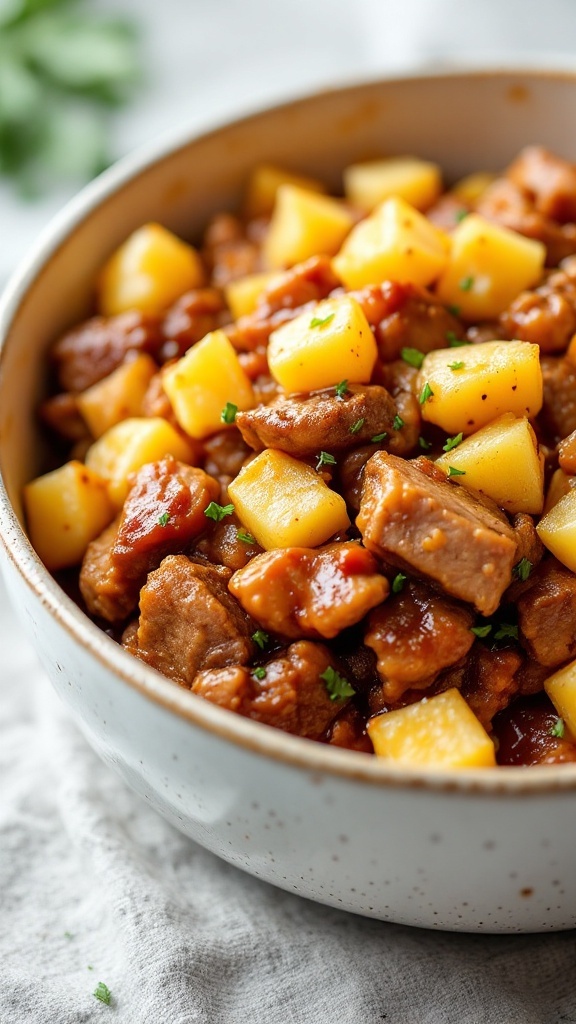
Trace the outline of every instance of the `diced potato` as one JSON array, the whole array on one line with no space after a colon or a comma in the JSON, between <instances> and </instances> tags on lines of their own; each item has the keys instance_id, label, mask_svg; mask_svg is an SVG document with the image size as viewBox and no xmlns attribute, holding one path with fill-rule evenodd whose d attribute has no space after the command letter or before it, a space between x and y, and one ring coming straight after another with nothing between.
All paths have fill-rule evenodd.
<instances>
[{"instance_id":1,"label":"diced potato","mask_svg":"<svg viewBox=\"0 0 576 1024\"><path fill-rule=\"evenodd\" d=\"M144 465L170 455L182 462L189 463L193 462L193 450L187 442L165 419L158 417L132 418L121 421L112 427L90 446L86 455L86 466L108 482L108 492L116 508L121 508L129 489L128 476Z\"/></svg>"},{"instance_id":2,"label":"diced potato","mask_svg":"<svg viewBox=\"0 0 576 1024\"><path fill-rule=\"evenodd\" d=\"M222 330L216 330L208 334L196 344L179 360L167 368L163 375L163 386L172 406L177 421L184 431L194 438L201 439L224 427L222 412L228 402L236 405L238 409L245 410L255 406L255 398L252 386L239 361L233 346Z\"/></svg>"},{"instance_id":3,"label":"diced potato","mask_svg":"<svg viewBox=\"0 0 576 1024\"><path fill-rule=\"evenodd\" d=\"M333 385L345 379L355 383L369 383L377 355L376 341L363 311L356 299L346 296L319 302L313 312L305 312L280 327L269 336L268 357L270 372L276 381L289 393L315 390Z\"/></svg>"},{"instance_id":4,"label":"diced potato","mask_svg":"<svg viewBox=\"0 0 576 1024\"><path fill-rule=\"evenodd\" d=\"M116 511L109 497L107 483L103 478L78 461L70 461L54 471L37 478L24 487L24 502L29 533L32 544L48 569L52 571L80 564L89 543L98 536L112 520Z\"/></svg>"},{"instance_id":5,"label":"diced potato","mask_svg":"<svg viewBox=\"0 0 576 1024\"><path fill-rule=\"evenodd\" d=\"M451 191L458 199L467 204L473 205L480 199L482 195L495 179L495 175L487 172L476 172L461 179L454 185Z\"/></svg>"},{"instance_id":6,"label":"diced potato","mask_svg":"<svg viewBox=\"0 0 576 1024\"><path fill-rule=\"evenodd\" d=\"M367 212L371 211L380 203L392 196L400 196L418 210L425 210L433 204L440 194L442 186L441 170L437 164L408 156L368 161L348 166L343 173L345 195L352 204Z\"/></svg>"},{"instance_id":7,"label":"diced potato","mask_svg":"<svg viewBox=\"0 0 576 1024\"><path fill-rule=\"evenodd\" d=\"M148 354L140 353L131 361L123 364L105 378L78 395L76 399L77 405L93 437L98 438L112 426L124 419L142 415L142 403L149 384L157 369L156 363Z\"/></svg>"},{"instance_id":8,"label":"diced potato","mask_svg":"<svg viewBox=\"0 0 576 1024\"><path fill-rule=\"evenodd\" d=\"M261 164L256 166L252 172L248 182L244 204L246 216L250 218L266 216L272 212L275 203L278 190L282 185L291 185L310 192L324 193L326 189L323 183L316 179L302 175L268 164Z\"/></svg>"},{"instance_id":9,"label":"diced potato","mask_svg":"<svg viewBox=\"0 0 576 1024\"><path fill-rule=\"evenodd\" d=\"M458 690L454 688L394 711L379 715L369 720L367 730L378 757L404 765L452 768L492 767L496 764L494 744Z\"/></svg>"},{"instance_id":10,"label":"diced potato","mask_svg":"<svg viewBox=\"0 0 576 1024\"><path fill-rule=\"evenodd\" d=\"M544 683L544 688L559 715L563 719L571 734L576 737L576 660L556 671Z\"/></svg>"},{"instance_id":11,"label":"diced potato","mask_svg":"<svg viewBox=\"0 0 576 1024\"><path fill-rule=\"evenodd\" d=\"M541 279L547 249L541 242L527 238L502 226L494 224L475 214L469 214L453 231L451 253L436 290L441 301L458 307L460 316L473 321L494 318L500 315L521 291L534 285Z\"/></svg>"},{"instance_id":12,"label":"diced potato","mask_svg":"<svg viewBox=\"0 0 576 1024\"><path fill-rule=\"evenodd\" d=\"M184 292L202 285L205 277L202 262L198 252L160 224L149 223L136 230L116 251L105 264L98 282L99 304L101 313L106 316L115 315L133 309L149 314L161 313Z\"/></svg>"},{"instance_id":13,"label":"diced potato","mask_svg":"<svg viewBox=\"0 0 576 1024\"><path fill-rule=\"evenodd\" d=\"M558 468L553 473L550 479L544 505L544 514L548 513L564 495L568 494L571 489L576 485L576 478L567 475L562 469Z\"/></svg>"},{"instance_id":14,"label":"diced potato","mask_svg":"<svg viewBox=\"0 0 576 1024\"><path fill-rule=\"evenodd\" d=\"M390 279L424 285L429 285L438 278L446 266L450 242L447 236L432 224L418 211L401 198L393 197L380 204L369 217L359 222L351 231L333 261L334 269L347 288L356 288Z\"/></svg>"},{"instance_id":15,"label":"diced potato","mask_svg":"<svg viewBox=\"0 0 576 1024\"><path fill-rule=\"evenodd\" d=\"M520 341L500 341L496 340L454 349L442 349L426 354L416 382L422 401L421 408L423 419L439 426L452 435L459 433L470 434L508 411L519 417L533 417L541 410L543 389L538 345Z\"/></svg>"},{"instance_id":16,"label":"diced potato","mask_svg":"<svg viewBox=\"0 0 576 1024\"><path fill-rule=\"evenodd\" d=\"M336 199L291 185L283 185L278 190L273 213L263 247L263 256L266 266L275 269L290 267L317 254L335 255L353 224L353 216L341 201Z\"/></svg>"},{"instance_id":17,"label":"diced potato","mask_svg":"<svg viewBox=\"0 0 576 1024\"><path fill-rule=\"evenodd\" d=\"M224 293L227 304L234 320L242 316L253 312L264 289L277 275L275 272L262 272L248 275L231 281L224 287Z\"/></svg>"},{"instance_id":18,"label":"diced potato","mask_svg":"<svg viewBox=\"0 0 576 1024\"><path fill-rule=\"evenodd\" d=\"M510 513L524 512L536 515L542 511L544 498L544 474L543 457L539 454L536 436L527 418L516 418L512 413L506 413L467 438L455 448L435 461L450 476L450 468L459 470L464 476L455 475L454 480L464 486L481 491Z\"/></svg>"},{"instance_id":19,"label":"diced potato","mask_svg":"<svg viewBox=\"0 0 576 1024\"><path fill-rule=\"evenodd\" d=\"M568 493L559 499L547 514L541 519L536 528L541 541L556 558L574 572L576 572L576 489L571 489Z\"/></svg>"},{"instance_id":20,"label":"diced potato","mask_svg":"<svg viewBox=\"0 0 576 1024\"><path fill-rule=\"evenodd\" d=\"M228 493L240 520L263 548L267 549L297 546L314 547L323 543L336 533L347 528L350 524L343 498L329 488L322 478L308 465L278 450L266 449L243 468L229 486Z\"/></svg>"}]
</instances>

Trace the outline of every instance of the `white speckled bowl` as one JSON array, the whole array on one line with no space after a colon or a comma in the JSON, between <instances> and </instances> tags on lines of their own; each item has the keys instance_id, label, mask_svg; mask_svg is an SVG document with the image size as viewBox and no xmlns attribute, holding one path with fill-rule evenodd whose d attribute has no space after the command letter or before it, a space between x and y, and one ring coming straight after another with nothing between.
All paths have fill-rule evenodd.
<instances>
[{"instance_id":1,"label":"white speckled bowl","mask_svg":"<svg viewBox=\"0 0 576 1024\"><path fill-rule=\"evenodd\" d=\"M254 875L301 895L364 915L419 926L472 931L532 931L573 928L576 924L576 766L446 772L397 770L364 755L320 746L243 719L186 692L129 656L87 619L56 585L33 552L21 527L21 485L38 471L39 447L33 412L43 388L46 349L62 330L85 315L95 274L110 251L142 222L154 219L193 239L214 211L235 207L249 168L263 158L323 177L336 188L340 169L350 160L379 153L415 153L441 162L448 176L503 167L523 144L540 142L576 160L576 77L559 73L490 71L389 80L316 95L190 139L188 135L117 165L84 191L53 224L8 289L1 308L0 415L0 520L7 585L56 689L101 757L169 820L201 844Z\"/></svg>"}]
</instances>

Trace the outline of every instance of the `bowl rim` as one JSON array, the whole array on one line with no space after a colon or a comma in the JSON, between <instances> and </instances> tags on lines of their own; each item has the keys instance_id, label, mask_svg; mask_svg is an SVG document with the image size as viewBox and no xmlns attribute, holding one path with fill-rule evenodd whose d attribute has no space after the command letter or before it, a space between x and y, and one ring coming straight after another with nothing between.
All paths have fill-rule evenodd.
<instances>
[{"instance_id":1,"label":"bowl rim","mask_svg":"<svg viewBox=\"0 0 576 1024\"><path fill-rule=\"evenodd\" d=\"M61 589L35 553L9 500L0 469L0 540L5 556L29 590L71 639L118 679L170 713L238 747L318 777L324 775L383 788L412 789L485 797L561 793L576 790L576 764L545 766L454 769L397 766L362 753L313 742L241 716L213 704L167 678L129 654L99 628ZM98 205L145 171L191 145L271 113L290 110L322 96L354 92L370 86L477 78L507 79L520 75L532 79L567 79L576 84L576 71L568 66L511 64L506 66L455 67L367 77L291 97L217 122L180 126L123 157L86 186L47 224L29 253L11 277L0 300L0 375L4 347L11 325L31 286L51 257Z\"/></svg>"}]
</instances>

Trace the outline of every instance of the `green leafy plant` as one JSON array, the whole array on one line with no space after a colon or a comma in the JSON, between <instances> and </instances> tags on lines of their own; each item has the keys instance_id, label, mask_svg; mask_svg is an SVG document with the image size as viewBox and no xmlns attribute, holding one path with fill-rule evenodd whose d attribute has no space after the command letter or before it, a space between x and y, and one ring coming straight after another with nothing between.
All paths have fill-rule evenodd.
<instances>
[{"instance_id":1,"label":"green leafy plant","mask_svg":"<svg viewBox=\"0 0 576 1024\"><path fill-rule=\"evenodd\" d=\"M0 174L13 180L22 193L32 195L46 190L58 181L90 178L110 162L108 138L111 111L129 100L141 78L138 54L138 33L134 22L121 17L98 16L85 10L82 0L0 0Z\"/></svg>"}]
</instances>

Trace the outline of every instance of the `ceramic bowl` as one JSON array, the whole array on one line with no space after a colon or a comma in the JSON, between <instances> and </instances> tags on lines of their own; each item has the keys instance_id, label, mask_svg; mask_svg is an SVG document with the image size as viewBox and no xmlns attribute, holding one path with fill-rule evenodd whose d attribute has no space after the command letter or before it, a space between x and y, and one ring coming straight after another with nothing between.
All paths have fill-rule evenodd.
<instances>
[{"instance_id":1,"label":"ceramic bowl","mask_svg":"<svg viewBox=\"0 0 576 1024\"><path fill-rule=\"evenodd\" d=\"M573 928L576 924L576 766L460 771L402 770L361 754L322 746L238 717L187 692L127 654L86 618L50 577L31 548L22 528L21 486L40 470L41 450L33 413L45 384L45 351L58 334L86 314L95 274L111 251L142 221L157 220L190 239L196 237L213 212L236 207L250 167L263 159L320 176L337 189L341 167L355 159L382 153L415 153L441 163L449 179L477 169L500 169L525 143L540 143L576 160L576 77L560 73L491 71L408 78L353 86L308 97L190 139L190 133L117 165L86 189L52 225L8 288L1 310L0 415L0 514L5 574L9 591L54 685L100 756L170 822L219 856L258 877L300 895L356 913L416 926L467 931L531 931Z\"/></svg>"}]
</instances>

